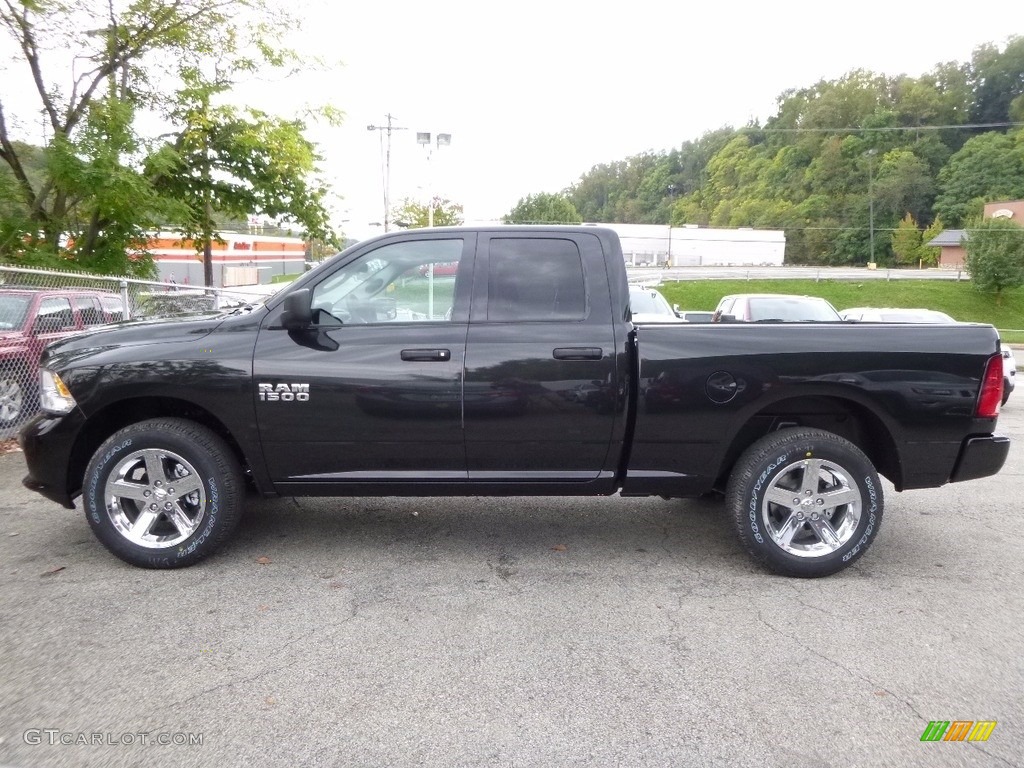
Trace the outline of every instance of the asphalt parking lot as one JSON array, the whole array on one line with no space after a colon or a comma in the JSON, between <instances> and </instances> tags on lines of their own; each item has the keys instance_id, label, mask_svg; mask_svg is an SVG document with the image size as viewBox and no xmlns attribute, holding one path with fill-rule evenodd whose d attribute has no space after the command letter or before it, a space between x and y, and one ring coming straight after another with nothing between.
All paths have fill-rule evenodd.
<instances>
[{"instance_id":1,"label":"asphalt parking lot","mask_svg":"<svg viewBox=\"0 0 1024 768\"><path fill-rule=\"evenodd\" d=\"M80 511L69 512L22 489L23 458L15 452L0 461L0 766L681 766L1018 766L1024 764L1024 664L1020 479L1024 471L1024 395L1005 408L999 429L1017 440L999 476L930 491L889 494L881 535L867 556L842 574L815 582L774 577L754 567L736 543L719 502L648 499L457 499L253 500L233 544L190 570L149 572L123 565L95 541ZM928 722L998 721L987 742L921 742Z\"/></svg>"}]
</instances>

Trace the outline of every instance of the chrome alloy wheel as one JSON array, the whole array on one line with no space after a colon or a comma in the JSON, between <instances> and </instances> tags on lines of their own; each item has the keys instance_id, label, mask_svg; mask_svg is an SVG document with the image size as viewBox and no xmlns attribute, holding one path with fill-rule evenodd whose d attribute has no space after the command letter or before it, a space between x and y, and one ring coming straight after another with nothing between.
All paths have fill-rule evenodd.
<instances>
[{"instance_id":1,"label":"chrome alloy wheel","mask_svg":"<svg viewBox=\"0 0 1024 768\"><path fill-rule=\"evenodd\" d=\"M813 558L830 554L849 542L859 525L863 507L863 499L857 484L846 469L832 461L810 458L789 464L773 479L765 493L761 511L762 519L771 538L782 550L794 556Z\"/></svg>"},{"instance_id":2,"label":"chrome alloy wheel","mask_svg":"<svg viewBox=\"0 0 1024 768\"><path fill-rule=\"evenodd\" d=\"M14 423L21 417L25 404L25 392L20 382L11 375L0 380L0 423L7 424Z\"/></svg>"},{"instance_id":3,"label":"chrome alloy wheel","mask_svg":"<svg viewBox=\"0 0 1024 768\"><path fill-rule=\"evenodd\" d=\"M157 449L144 449L133 452L120 460L108 477L104 489L104 498L108 517L117 531L127 540L142 547L157 548L173 547L189 538L199 527L204 517L206 508L206 491L194 467L179 455L170 451Z\"/></svg>"}]
</instances>

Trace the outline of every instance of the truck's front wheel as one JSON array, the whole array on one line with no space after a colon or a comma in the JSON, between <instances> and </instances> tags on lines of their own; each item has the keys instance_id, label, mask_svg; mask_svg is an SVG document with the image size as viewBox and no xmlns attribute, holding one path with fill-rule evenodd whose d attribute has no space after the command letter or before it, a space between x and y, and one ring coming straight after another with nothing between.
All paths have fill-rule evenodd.
<instances>
[{"instance_id":1,"label":"truck's front wheel","mask_svg":"<svg viewBox=\"0 0 1024 768\"><path fill-rule=\"evenodd\" d=\"M185 419L166 418L143 421L116 432L97 449L87 469L83 486L83 499L87 518L97 538L115 555L130 564L150 568L172 568L190 565L213 553L231 535L240 517L244 490L242 474L235 456L221 438L207 428Z\"/></svg>"},{"instance_id":2,"label":"truck's front wheel","mask_svg":"<svg viewBox=\"0 0 1024 768\"><path fill-rule=\"evenodd\" d=\"M788 576L817 577L833 574L849 566L863 555L878 533L883 509L883 495L879 478L869 459L852 443L834 434L817 429L791 428L771 433L747 449L737 462L727 485L726 502L733 515L740 540L753 557L775 572Z\"/></svg>"}]
</instances>

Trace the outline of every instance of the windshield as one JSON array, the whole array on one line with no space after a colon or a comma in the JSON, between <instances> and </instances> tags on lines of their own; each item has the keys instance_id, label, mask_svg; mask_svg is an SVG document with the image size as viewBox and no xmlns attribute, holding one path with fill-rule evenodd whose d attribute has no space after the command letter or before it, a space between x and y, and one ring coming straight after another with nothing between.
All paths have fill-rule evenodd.
<instances>
[{"instance_id":1,"label":"windshield","mask_svg":"<svg viewBox=\"0 0 1024 768\"><path fill-rule=\"evenodd\" d=\"M25 322L30 301L29 297L23 296L0 296L0 330L10 330L22 328Z\"/></svg>"},{"instance_id":2,"label":"windshield","mask_svg":"<svg viewBox=\"0 0 1024 768\"><path fill-rule=\"evenodd\" d=\"M658 291L651 289L630 289L630 298L631 311L635 314L661 314L674 316L674 312L668 302Z\"/></svg>"},{"instance_id":3,"label":"windshield","mask_svg":"<svg viewBox=\"0 0 1024 768\"><path fill-rule=\"evenodd\" d=\"M768 297L750 299L750 319L755 322L772 320L785 321L841 321L840 315L824 300L797 298Z\"/></svg>"}]
</instances>

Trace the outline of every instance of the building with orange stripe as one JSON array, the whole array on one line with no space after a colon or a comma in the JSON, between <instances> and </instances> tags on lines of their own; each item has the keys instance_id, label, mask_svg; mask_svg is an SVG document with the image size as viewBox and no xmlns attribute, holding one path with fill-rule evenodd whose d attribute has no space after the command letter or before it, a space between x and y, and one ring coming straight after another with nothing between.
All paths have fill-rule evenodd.
<instances>
[{"instance_id":1,"label":"building with orange stripe","mask_svg":"<svg viewBox=\"0 0 1024 768\"><path fill-rule=\"evenodd\" d=\"M288 274L302 274L307 256L307 243L300 238L257 234L223 233L212 244L213 281L215 287L231 287L269 283L273 276ZM158 281L204 286L202 244L173 232L162 231L152 234L144 249L152 255L157 268Z\"/></svg>"}]
</instances>

